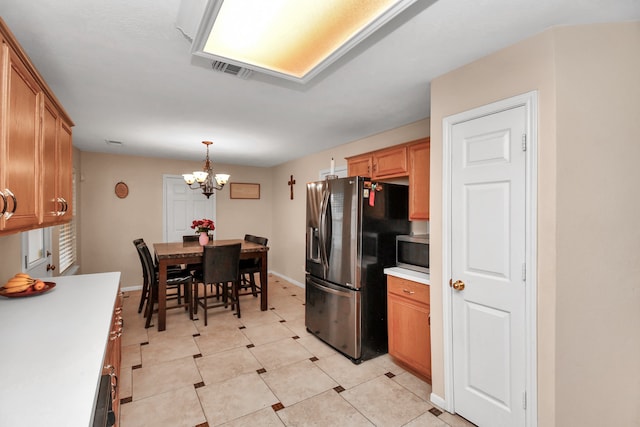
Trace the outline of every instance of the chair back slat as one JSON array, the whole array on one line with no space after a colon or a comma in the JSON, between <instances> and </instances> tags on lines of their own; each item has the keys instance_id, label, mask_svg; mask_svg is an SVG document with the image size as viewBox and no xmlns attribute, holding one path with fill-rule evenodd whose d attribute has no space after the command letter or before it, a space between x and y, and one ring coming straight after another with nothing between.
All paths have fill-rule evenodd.
<instances>
[{"instance_id":1,"label":"chair back slat","mask_svg":"<svg viewBox=\"0 0 640 427\"><path fill-rule=\"evenodd\" d=\"M148 285L154 285L155 280L154 279L155 273L153 261L149 250L145 242L141 242L136 247L138 251L140 258L142 262L144 279Z\"/></svg>"},{"instance_id":2,"label":"chair back slat","mask_svg":"<svg viewBox=\"0 0 640 427\"><path fill-rule=\"evenodd\" d=\"M192 235L183 235L182 238L183 243L185 242L189 242L198 241L199 239L199 235L194 234Z\"/></svg>"},{"instance_id":3,"label":"chair back slat","mask_svg":"<svg viewBox=\"0 0 640 427\"><path fill-rule=\"evenodd\" d=\"M221 283L237 281L239 277L239 263L241 248L241 243L236 244L219 246L203 246L203 280L205 284L217 283Z\"/></svg>"}]
</instances>

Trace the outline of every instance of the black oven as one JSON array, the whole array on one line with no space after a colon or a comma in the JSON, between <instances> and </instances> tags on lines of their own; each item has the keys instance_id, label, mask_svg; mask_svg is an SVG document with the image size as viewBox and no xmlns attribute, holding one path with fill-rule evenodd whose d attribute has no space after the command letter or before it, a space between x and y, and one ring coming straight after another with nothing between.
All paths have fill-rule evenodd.
<instances>
[{"instance_id":1,"label":"black oven","mask_svg":"<svg viewBox=\"0 0 640 427\"><path fill-rule=\"evenodd\" d=\"M396 266L413 270L425 273L429 273L429 235L398 235L396 238Z\"/></svg>"},{"instance_id":2,"label":"black oven","mask_svg":"<svg viewBox=\"0 0 640 427\"><path fill-rule=\"evenodd\" d=\"M95 404L92 427L109 427L115 425L115 415L112 409L112 398L111 375L102 375L100 381Z\"/></svg>"}]
</instances>

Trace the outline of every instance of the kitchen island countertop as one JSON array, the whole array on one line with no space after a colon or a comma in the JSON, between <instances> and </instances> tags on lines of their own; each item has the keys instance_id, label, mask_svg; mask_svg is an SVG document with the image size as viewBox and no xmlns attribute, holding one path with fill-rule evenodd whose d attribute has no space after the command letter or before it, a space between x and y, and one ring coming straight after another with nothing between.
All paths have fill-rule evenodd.
<instances>
[{"instance_id":1,"label":"kitchen island countertop","mask_svg":"<svg viewBox=\"0 0 640 427\"><path fill-rule=\"evenodd\" d=\"M40 295L21 298L0 298L0 426L45 426L86 427L90 425L114 308L119 288L120 272L46 278L42 280L56 282L56 287Z\"/></svg>"}]
</instances>

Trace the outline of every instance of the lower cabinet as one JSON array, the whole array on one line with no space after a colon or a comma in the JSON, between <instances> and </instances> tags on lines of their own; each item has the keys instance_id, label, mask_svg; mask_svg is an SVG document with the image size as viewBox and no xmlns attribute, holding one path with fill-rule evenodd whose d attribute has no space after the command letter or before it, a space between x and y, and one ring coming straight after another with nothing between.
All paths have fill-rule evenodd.
<instances>
[{"instance_id":1,"label":"lower cabinet","mask_svg":"<svg viewBox=\"0 0 640 427\"><path fill-rule=\"evenodd\" d=\"M105 358L105 362L103 368L103 373L110 376L111 385L110 389L111 395L111 414L108 416L114 420L114 426L119 426L119 390L120 386L119 381L120 377L121 357L121 337L123 329L122 308L122 301L123 295L121 291L117 298L114 310Z\"/></svg>"},{"instance_id":2,"label":"lower cabinet","mask_svg":"<svg viewBox=\"0 0 640 427\"><path fill-rule=\"evenodd\" d=\"M431 383L431 360L430 327L429 285L427 285L393 276L387 276L388 338L389 354L412 371Z\"/></svg>"}]
</instances>

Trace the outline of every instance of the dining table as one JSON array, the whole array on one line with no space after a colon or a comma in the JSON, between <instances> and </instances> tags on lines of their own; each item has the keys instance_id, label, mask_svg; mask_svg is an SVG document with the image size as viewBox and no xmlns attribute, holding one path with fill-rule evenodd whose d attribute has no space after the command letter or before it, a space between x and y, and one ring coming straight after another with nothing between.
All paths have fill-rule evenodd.
<instances>
[{"instance_id":1,"label":"dining table","mask_svg":"<svg viewBox=\"0 0 640 427\"><path fill-rule=\"evenodd\" d=\"M190 264L197 264L202 262L203 248L198 241L192 241L190 242L172 242L154 243L153 246L158 266L158 331L164 331L166 328L166 310L167 266ZM261 299L260 306L262 311L267 310L268 302L268 286L267 261L268 247L257 243L251 242L241 239L216 239L210 241L206 246L220 246L241 243L241 250L240 259L250 259L259 258L261 266L260 275Z\"/></svg>"}]
</instances>

